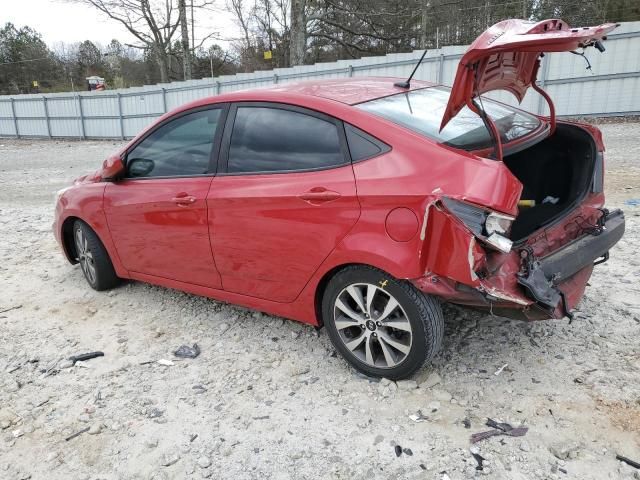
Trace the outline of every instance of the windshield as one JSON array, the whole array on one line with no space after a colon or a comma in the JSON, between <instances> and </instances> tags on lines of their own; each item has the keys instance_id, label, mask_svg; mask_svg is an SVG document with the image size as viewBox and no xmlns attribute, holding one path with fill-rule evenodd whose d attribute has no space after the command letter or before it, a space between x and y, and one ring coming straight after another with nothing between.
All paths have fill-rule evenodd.
<instances>
[{"instance_id":1,"label":"windshield","mask_svg":"<svg viewBox=\"0 0 640 480\"><path fill-rule=\"evenodd\" d=\"M450 94L450 89L443 87L431 87L394 95L365 102L356 106L372 113L378 115L446 145L471 151L493 147L492 137L480 117L465 106L446 126L441 132L438 131ZM483 108L495 124L500 134L502 143L506 144L535 130L540 126L540 120L534 116L488 99L482 99Z\"/></svg>"}]
</instances>

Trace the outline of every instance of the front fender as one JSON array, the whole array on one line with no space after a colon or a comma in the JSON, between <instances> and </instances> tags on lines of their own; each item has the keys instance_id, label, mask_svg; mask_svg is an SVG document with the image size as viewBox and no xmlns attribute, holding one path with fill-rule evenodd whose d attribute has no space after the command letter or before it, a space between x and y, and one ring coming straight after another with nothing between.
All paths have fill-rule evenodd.
<instances>
[{"instance_id":1,"label":"front fender","mask_svg":"<svg viewBox=\"0 0 640 480\"><path fill-rule=\"evenodd\" d=\"M54 224L54 233L70 263L75 263L65 245L65 227L71 220L80 219L91 227L107 250L117 275L122 278L129 278L128 271L122 266L109 230L103 206L103 200L106 183L87 183L70 188L60 198L56 206L56 220Z\"/></svg>"}]
</instances>

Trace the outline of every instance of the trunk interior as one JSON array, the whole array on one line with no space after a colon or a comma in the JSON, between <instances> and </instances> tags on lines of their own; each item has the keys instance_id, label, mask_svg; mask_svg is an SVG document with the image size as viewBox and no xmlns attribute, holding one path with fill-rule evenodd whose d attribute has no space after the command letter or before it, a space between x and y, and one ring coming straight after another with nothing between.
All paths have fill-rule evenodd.
<instances>
[{"instance_id":1,"label":"trunk interior","mask_svg":"<svg viewBox=\"0 0 640 480\"><path fill-rule=\"evenodd\" d=\"M505 164L523 185L521 200L535 200L535 206L527 207L520 207L518 216L512 225L511 238L514 241L522 240L541 227L552 222L573 208L591 188L596 155L595 142L588 132L577 126L558 123L554 134L533 146L504 158Z\"/></svg>"}]
</instances>

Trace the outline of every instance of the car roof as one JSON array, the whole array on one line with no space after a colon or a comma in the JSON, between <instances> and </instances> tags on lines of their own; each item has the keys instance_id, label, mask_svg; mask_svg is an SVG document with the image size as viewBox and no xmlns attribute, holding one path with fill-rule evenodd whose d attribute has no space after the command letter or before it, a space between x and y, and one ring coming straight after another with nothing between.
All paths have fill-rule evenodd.
<instances>
[{"instance_id":1,"label":"car roof","mask_svg":"<svg viewBox=\"0 0 640 480\"><path fill-rule=\"evenodd\" d=\"M394 86L395 82L407 80L403 78L383 77L354 77L348 78L306 81L288 84L282 84L263 89L275 92L313 96L332 100L351 105L407 91L408 90ZM411 90L428 87L436 84L412 79Z\"/></svg>"}]
</instances>

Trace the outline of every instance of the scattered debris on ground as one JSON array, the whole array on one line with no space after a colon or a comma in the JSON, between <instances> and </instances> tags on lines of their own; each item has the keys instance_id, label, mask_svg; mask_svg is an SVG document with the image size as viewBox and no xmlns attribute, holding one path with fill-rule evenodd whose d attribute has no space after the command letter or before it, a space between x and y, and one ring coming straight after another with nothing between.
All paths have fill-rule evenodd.
<instances>
[{"instance_id":1,"label":"scattered debris on ground","mask_svg":"<svg viewBox=\"0 0 640 480\"><path fill-rule=\"evenodd\" d=\"M488 418L486 424L488 426L493 428L491 430L472 434L470 438L471 443L476 443L491 437L503 435L515 437L525 436L528 431L528 427L514 427L507 423L500 423Z\"/></svg>"},{"instance_id":2,"label":"scattered debris on ground","mask_svg":"<svg viewBox=\"0 0 640 480\"><path fill-rule=\"evenodd\" d=\"M104 356L104 352L98 351L93 351L95 352L84 353L86 354L81 354L69 357L68 360L72 362L72 365L74 365L78 362L84 362L91 359Z\"/></svg>"},{"instance_id":3,"label":"scattered debris on ground","mask_svg":"<svg viewBox=\"0 0 640 480\"><path fill-rule=\"evenodd\" d=\"M617 456L616 454L616 459L629 465L637 469L640 469L640 463L618 454Z\"/></svg>"},{"instance_id":4,"label":"scattered debris on ground","mask_svg":"<svg viewBox=\"0 0 640 480\"><path fill-rule=\"evenodd\" d=\"M175 357L186 358L195 358L200 355L201 351L198 345L195 342L192 347L185 345L180 346L174 353Z\"/></svg>"},{"instance_id":5,"label":"scattered debris on ground","mask_svg":"<svg viewBox=\"0 0 640 480\"><path fill-rule=\"evenodd\" d=\"M0 278L0 309L23 305L0 316L0 478L41 480L233 478L240 480L288 480L308 478L466 480L471 478L555 480L637 480L639 470L615 457L614 451L629 459L640 460L640 408L638 388L640 321L640 209L623 203L640 197L640 123L605 124L608 208L625 208L628 230L606 263L596 267L575 321L519 322L464 308L445 306L445 341L438 357L407 382L368 378L355 372L336 353L323 330L188 294L131 281L107 293L89 289L78 267L65 262L51 234L53 193L78 176L93 170L120 142L5 141L0 158ZM530 428L525 437L498 437L469 445L469 433L482 430L488 413L502 423ZM102 350L104 357L63 368L70 354ZM179 345L192 345L195 338L201 351L195 362L173 355ZM471 450L484 459L482 471ZM63 440L89 427L79 438Z\"/></svg>"}]
</instances>

